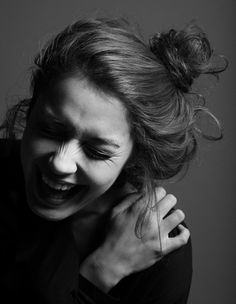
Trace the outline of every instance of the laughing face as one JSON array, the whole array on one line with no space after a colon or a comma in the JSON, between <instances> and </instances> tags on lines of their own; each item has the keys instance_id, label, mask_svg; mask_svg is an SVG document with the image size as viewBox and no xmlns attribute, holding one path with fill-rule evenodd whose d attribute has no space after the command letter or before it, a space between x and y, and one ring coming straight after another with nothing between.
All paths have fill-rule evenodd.
<instances>
[{"instance_id":1,"label":"laughing face","mask_svg":"<svg viewBox=\"0 0 236 304\"><path fill-rule=\"evenodd\" d=\"M39 96L31 112L23 137L21 149L21 156L26 188L27 200L30 207L35 213L49 220L61 220L85 208L89 205L96 209L94 202L112 186L121 172L131 153L133 145L125 109L120 100L98 91L87 82L76 78L68 78L59 82L50 89Z\"/></svg>"}]
</instances>

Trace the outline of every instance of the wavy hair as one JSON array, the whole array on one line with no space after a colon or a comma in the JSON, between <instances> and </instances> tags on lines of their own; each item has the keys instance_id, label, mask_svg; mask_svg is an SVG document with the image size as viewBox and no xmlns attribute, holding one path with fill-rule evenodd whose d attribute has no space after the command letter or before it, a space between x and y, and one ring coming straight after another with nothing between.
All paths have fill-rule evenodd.
<instances>
[{"instance_id":1,"label":"wavy hair","mask_svg":"<svg viewBox=\"0 0 236 304\"><path fill-rule=\"evenodd\" d=\"M172 29L167 32L154 34L147 43L136 30L124 19L102 19L81 20L67 27L48 42L35 57L31 83L32 97L19 103L10 110L2 127L6 129L7 137L17 137L17 122L27 120L40 92L59 80L66 77L79 75L87 79L93 86L106 93L118 97L127 109L129 121L134 142L134 150L131 160L124 170L128 181L149 198L140 218L144 218L149 206L155 197L155 186L158 181L171 178L180 172L186 166L196 153L197 147L197 138L199 134L211 140L219 140L222 136L222 131L219 123L215 116L206 108L204 98L192 88L194 80L202 74L208 74L216 76L226 68L228 62L221 56L223 64L216 64L216 57L204 32L197 26L191 25L182 30L178 31ZM198 126L198 119L201 113L206 114L209 118L214 120L219 130L219 136L205 135ZM24 125L20 128L23 132Z\"/></svg>"}]
</instances>

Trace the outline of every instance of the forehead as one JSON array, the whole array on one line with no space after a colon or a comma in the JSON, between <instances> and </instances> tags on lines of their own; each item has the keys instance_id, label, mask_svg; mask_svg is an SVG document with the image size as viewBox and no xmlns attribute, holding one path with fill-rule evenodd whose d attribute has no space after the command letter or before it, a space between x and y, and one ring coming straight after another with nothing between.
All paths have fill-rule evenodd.
<instances>
[{"instance_id":1,"label":"forehead","mask_svg":"<svg viewBox=\"0 0 236 304\"><path fill-rule=\"evenodd\" d=\"M74 78L70 78L59 81L48 93L43 96L41 96L44 110L48 113L68 124L80 133L88 133L95 135L106 137L113 137L121 141L125 138L130 137L130 129L127 117L126 109L119 99L106 94L93 88L87 81Z\"/></svg>"}]
</instances>

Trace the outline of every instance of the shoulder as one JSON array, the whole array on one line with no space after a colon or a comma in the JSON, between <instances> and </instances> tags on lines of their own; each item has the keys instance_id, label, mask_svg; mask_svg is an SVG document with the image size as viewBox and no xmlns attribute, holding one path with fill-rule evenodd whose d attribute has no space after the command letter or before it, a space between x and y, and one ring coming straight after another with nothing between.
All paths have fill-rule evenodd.
<instances>
[{"instance_id":1,"label":"shoulder","mask_svg":"<svg viewBox=\"0 0 236 304\"><path fill-rule=\"evenodd\" d=\"M192 276L192 251L191 238L187 244L169 254L152 266L145 270L134 274L124 279L110 291L112 295L118 297L128 297L127 302L132 301L136 303L155 303L182 304L187 303L187 300L190 288Z\"/></svg>"}]
</instances>

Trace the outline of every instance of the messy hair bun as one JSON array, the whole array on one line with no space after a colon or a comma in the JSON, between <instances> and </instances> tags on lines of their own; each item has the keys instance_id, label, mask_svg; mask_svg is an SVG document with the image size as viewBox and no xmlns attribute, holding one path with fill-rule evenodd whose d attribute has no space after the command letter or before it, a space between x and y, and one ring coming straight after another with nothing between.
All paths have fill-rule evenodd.
<instances>
[{"instance_id":1,"label":"messy hair bun","mask_svg":"<svg viewBox=\"0 0 236 304\"><path fill-rule=\"evenodd\" d=\"M197 151L199 133L211 140L221 139L221 128L219 136L206 135L199 127L198 120L201 113L206 114L210 117L220 126L216 118L202 101L201 93L193 88L194 79L203 74L217 75L226 68L227 63L224 59L222 64L212 59L223 58L215 55L205 34L196 25L191 25L181 31L171 30L165 33L156 34L147 42L137 33L127 20L121 19L99 18L80 20L68 26L49 41L40 51L35 58L31 84L32 97L18 104L10 111L3 127L12 136L15 132L19 114L26 113L28 117L37 100L38 95L48 86L64 77L85 77L93 86L106 93L118 97L125 106L134 144L133 153L123 170L124 178L151 199L155 195L156 182L173 177L186 167Z\"/></svg>"},{"instance_id":2,"label":"messy hair bun","mask_svg":"<svg viewBox=\"0 0 236 304\"><path fill-rule=\"evenodd\" d=\"M213 54L213 51L207 38L205 33L196 25L190 25L183 30L177 31L172 29L168 32L155 34L150 40L150 49L156 56L159 61L163 63L166 68L169 72L171 79L178 89L185 93L189 92L195 78L199 77L202 74L210 73L215 74L221 71L221 69L213 67L210 61Z\"/></svg>"}]
</instances>

